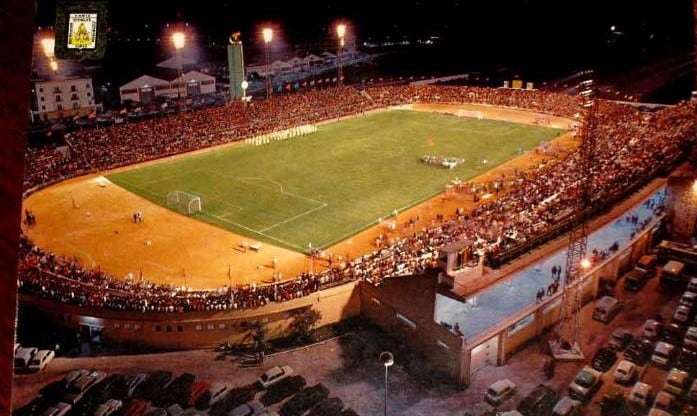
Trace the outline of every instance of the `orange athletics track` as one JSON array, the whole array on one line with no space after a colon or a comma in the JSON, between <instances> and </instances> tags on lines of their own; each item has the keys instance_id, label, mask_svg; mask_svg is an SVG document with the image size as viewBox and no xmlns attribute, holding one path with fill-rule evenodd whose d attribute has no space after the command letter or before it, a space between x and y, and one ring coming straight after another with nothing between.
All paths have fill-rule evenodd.
<instances>
[{"instance_id":1,"label":"orange athletics track","mask_svg":"<svg viewBox=\"0 0 697 416\"><path fill-rule=\"evenodd\" d=\"M197 289L214 289L229 285L241 285L272 282L274 275L273 263L276 258L276 270L283 279L294 277L303 272L327 267L328 261L316 259L313 265L304 254L263 243L259 251L239 249L242 243L253 244L255 240L226 231L160 207L109 182L101 176L107 172L68 180L36 192L26 199L22 205L36 214L37 224L30 228L23 224L23 231L36 245L59 256L76 259L86 268L98 268L117 277L138 279L142 275L145 280ZM453 217L457 208L471 209L475 206L471 196L457 193L448 195L442 194L397 215L397 229L391 232L386 223L377 225L326 249L324 255L332 254L335 261L359 256L376 249L375 240L381 233L388 242L399 237L401 233L413 233L414 229L403 227L405 222L418 217L417 230L431 225L439 213L448 218ZM544 117L551 127L568 129L571 121L567 119L511 109L479 105L449 104L415 104L413 110L456 113L458 109L481 111L485 118L532 124ZM552 154L562 155L574 149L578 143L567 132L550 143L552 151L546 154L530 151L470 181L477 183L488 182L504 175L510 177L514 169L525 170L544 162ZM132 222L135 211L143 212L143 223Z\"/></svg>"}]
</instances>

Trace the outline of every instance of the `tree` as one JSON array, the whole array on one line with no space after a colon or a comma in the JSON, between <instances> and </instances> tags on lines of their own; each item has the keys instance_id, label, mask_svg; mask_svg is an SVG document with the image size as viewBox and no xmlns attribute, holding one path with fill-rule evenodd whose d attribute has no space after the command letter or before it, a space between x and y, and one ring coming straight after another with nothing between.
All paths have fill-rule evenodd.
<instances>
[{"instance_id":1,"label":"tree","mask_svg":"<svg viewBox=\"0 0 697 416\"><path fill-rule=\"evenodd\" d=\"M314 328L321 318L321 313L310 308L304 308L294 314L293 319L290 326L293 336L298 344L309 343L314 341Z\"/></svg>"}]
</instances>

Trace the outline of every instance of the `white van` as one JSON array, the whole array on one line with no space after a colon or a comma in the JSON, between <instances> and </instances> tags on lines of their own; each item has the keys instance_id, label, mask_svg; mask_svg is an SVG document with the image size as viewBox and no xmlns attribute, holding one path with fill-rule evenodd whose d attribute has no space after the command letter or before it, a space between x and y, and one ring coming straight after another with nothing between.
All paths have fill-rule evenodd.
<instances>
[{"instance_id":1,"label":"white van","mask_svg":"<svg viewBox=\"0 0 697 416\"><path fill-rule=\"evenodd\" d=\"M55 356L55 352L52 350L39 350L32 358L29 362L28 367L29 371L40 371L44 369L48 363L52 361Z\"/></svg>"},{"instance_id":2,"label":"white van","mask_svg":"<svg viewBox=\"0 0 697 416\"><path fill-rule=\"evenodd\" d=\"M503 379L497 381L490 386L487 390L485 394L485 400L493 406L498 406L509 397L514 395L516 391L516 386L513 382L508 379Z\"/></svg>"},{"instance_id":3,"label":"white van","mask_svg":"<svg viewBox=\"0 0 697 416\"><path fill-rule=\"evenodd\" d=\"M604 296L597 301L592 315L593 319L602 322L606 323L610 322L619 311L623 305L616 298L609 296Z\"/></svg>"},{"instance_id":4,"label":"white van","mask_svg":"<svg viewBox=\"0 0 697 416\"><path fill-rule=\"evenodd\" d=\"M29 363L32 358L38 351L38 349L34 347L21 347L15 352L14 363L15 370L27 370Z\"/></svg>"}]
</instances>

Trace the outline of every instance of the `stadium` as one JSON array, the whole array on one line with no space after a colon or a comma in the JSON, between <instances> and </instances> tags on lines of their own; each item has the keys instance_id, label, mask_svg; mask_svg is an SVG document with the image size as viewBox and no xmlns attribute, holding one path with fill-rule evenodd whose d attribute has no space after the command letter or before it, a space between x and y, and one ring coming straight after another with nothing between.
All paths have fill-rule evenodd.
<instances>
[{"instance_id":1,"label":"stadium","mask_svg":"<svg viewBox=\"0 0 697 416\"><path fill-rule=\"evenodd\" d=\"M0 77L15 101L0 116L9 139L0 158L0 190L12 212L0 255L8 330L14 334L14 354L6 340L0 412L14 414L353 416L359 414L576 415L695 414L697 410L697 140L697 93L693 92L694 33L686 5L650 9L597 3L554 20L542 3L483 4L403 2L393 5L329 2L318 7L285 2L252 5L170 2L151 9L138 3L41 1L31 10L0 13L35 33L31 42L0 24L0 45L12 40L31 49L30 69L31 95L21 77ZM636 392L645 388L661 393L638 400ZM551 50L550 33L564 46Z\"/></svg>"},{"instance_id":2,"label":"stadium","mask_svg":"<svg viewBox=\"0 0 697 416\"><path fill-rule=\"evenodd\" d=\"M257 324L266 327L271 338L285 335L295 313L311 307L321 313L320 326L363 314L382 324L371 308L394 282L438 268L446 246L468 241L467 268L480 270L475 277L461 276L450 296L462 301L507 275L506 264L569 229L577 190L570 181L578 167L578 97L535 90L403 85L366 88L347 87L282 96L248 106L239 103L162 118L79 132L70 138L74 157L64 161L47 149L29 155L24 187L29 190L24 207L35 219L24 224L19 290L22 302L46 311L61 324L113 341L170 349L210 347L223 342L242 343ZM683 161L694 134L694 101L648 113L624 104L598 100L597 182L593 190L594 212L604 213L617 203L663 189L659 178ZM464 336L438 318L438 310L428 318L422 344L450 346L435 359L454 378L467 385L483 341L503 344L501 334L486 326ZM508 343L496 362L501 363L523 343L560 319L558 296L551 296L538 330ZM619 274L617 260L595 259L599 268L583 287L584 302L595 296L603 267ZM649 247L651 216L631 239L633 260ZM406 315L397 311L397 320L416 326ZM504 328L520 325L514 313Z\"/></svg>"}]
</instances>

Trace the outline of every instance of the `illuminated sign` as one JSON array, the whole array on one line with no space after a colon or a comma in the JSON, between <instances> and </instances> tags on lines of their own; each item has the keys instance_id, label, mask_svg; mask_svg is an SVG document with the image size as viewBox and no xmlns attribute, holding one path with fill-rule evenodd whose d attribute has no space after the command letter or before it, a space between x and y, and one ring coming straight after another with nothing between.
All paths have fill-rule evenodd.
<instances>
[{"instance_id":1,"label":"illuminated sign","mask_svg":"<svg viewBox=\"0 0 697 416\"><path fill-rule=\"evenodd\" d=\"M69 13L68 18L68 26L67 49L93 49L96 47L97 31L97 13Z\"/></svg>"},{"instance_id":2,"label":"illuminated sign","mask_svg":"<svg viewBox=\"0 0 697 416\"><path fill-rule=\"evenodd\" d=\"M107 8L106 2L100 1L90 1L88 2L58 2L56 10L56 21L55 32L56 36L55 49L55 56L60 59L71 59L80 60L89 59L93 60L102 58L105 52L106 46Z\"/></svg>"}]
</instances>

